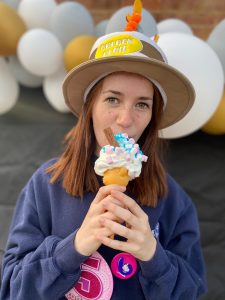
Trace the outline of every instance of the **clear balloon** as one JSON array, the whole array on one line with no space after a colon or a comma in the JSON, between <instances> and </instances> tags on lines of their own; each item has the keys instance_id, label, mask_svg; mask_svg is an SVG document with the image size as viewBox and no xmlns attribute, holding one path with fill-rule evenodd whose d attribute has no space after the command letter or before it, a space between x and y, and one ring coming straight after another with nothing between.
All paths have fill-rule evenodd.
<instances>
[{"instance_id":1,"label":"clear balloon","mask_svg":"<svg viewBox=\"0 0 225 300\"><path fill-rule=\"evenodd\" d=\"M36 88L42 86L43 78L44 77L37 76L27 71L21 64L16 56L13 56L9 57L9 66L12 73L15 77L16 79L21 85L32 88Z\"/></svg>"},{"instance_id":2,"label":"clear balloon","mask_svg":"<svg viewBox=\"0 0 225 300\"><path fill-rule=\"evenodd\" d=\"M31 29L32 28L44 28L49 29L49 20L52 13L54 9L55 9L57 5L55 1L53 0L21 0L18 8L18 12L19 14L26 24L27 28Z\"/></svg>"},{"instance_id":3,"label":"clear balloon","mask_svg":"<svg viewBox=\"0 0 225 300\"><path fill-rule=\"evenodd\" d=\"M13 108L17 101L19 97L19 85L9 69L8 63L2 58L0 58L0 115L8 112Z\"/></svg>"},{"instance_id":4,"label":"clear balloon","mask_svg":"<svg viewBox=\"0 0 225 300\"><path fill-rule=\"evenodd\" d=\"M213 49L204 41L194 36L181 33L165 33L160 36L158 43L167 56L169 64L179 70L189 78L195 88L196 94L196 99L194 104L189 113L181 120L175 124L161 131L160 136L167 138L178 138L193 133L202 127L211 117L217 108L222 97L224 82L224 77L221 63Z\"/></svg>"},{"instance_id":5,"label":"clear balloon","mask_svg":"<svg viewBox=\"0 0 225 300\"><path fill-rule=\"evenodd\" d=\"M224 73L225 75L225 19L224 19L215 27L209 36L208 41L207 39L208 44L212 47L217 54L222 64Z\"/></svg>"},{"instance_id":6,"label":"clear balloon","mask_svg":"<svg viewBox=\"0 0 225 300\"><path fill-rule=\"evenodd\" d=\"M77 36L85 34L89 34L90 35L94 34L94 25L92 17L89 11L82 5L78 3L74 2L66 2L59 4L53 12L50 19L50 27L52 32L57 36L61 43L64 48L68 43L71 40Z\"/></svg>"},{"instance_id":7,"label":"clear balloon","mask_svg":"<svg viewBox=\"0 0 225 300\"><path fill-rule=\"evenodd\" d=\"M126 16L130 14L131 15L133 11L133 6L125 6L114 13L109 20L106 29L106 34L118 31L123 31L125 27L127 22L126 20ZM140 26L141 30L138 30L141 32L150 37L156 34L157 34L157 27L156 22L154 18L147 10L143 9L142 12L142 21L140 22Z\"/></svg>"},{"instance_id":8,"label":"clear balloon","mask_svg":"<svg viewBox=\"0 0 225 300\"><path fill-rule=\"evenodd\" d=\"M97 38L95 36L87 35L83 35L75 38L71 41L70 41L65 49L64 54L64 61L65 67L67 71L71 70L74 67L83 62L88 60L91 49Z\"/></svg>"},{"instance_id":9,"label":"clear balloon","mask_svg":"<svg viewBox=\"0 0 225 300\"><path fill-rule=\"evenodd\" d=\"M63 50L61 45L56 36L51 32L44 29L31 29L24 34L21 38L18 45L17 52L19 60L25 69L34 74L38 76L47 76L51 74L55 73L62 63L63 59Z\"/></svg>"},{"instance_id":10,"label":"clear balloon","mask_svg":"<svg viewBox=\"0 0 225 300\"><path fill-rule=\"evenodd\" d=\"M183 21L179 19L178 19L170 18L172 19L167 19L160 21L157 25L159 35L160 34L170 32L182 32L184 33L193 35L192 29L191 28L188 24Z\"/></svg>"},{"instance_id":11,"label":"clear balloon","mask_svg":"<svg viewBox=\"0 0 225 300\"><path fill-rule=\"evenodd\" d=\"M43 88L44 94L47 100L52 107L57 111L62 113L66 113L70 112L70 110L66 104L63 96L62 89L62 83L66 75L66 72L62 66L56 73L44 78L43 84Z\"/></svg>"},{"instance_id":12,"label":"clear balloon","mask_svg":"<svg viewBox=\"0 0 225 300\"><path fill-rule=\"evenodd\" d=\"M24 33L26 31L26 27L24 22L22 19L13 8L6 4L0 2L0 55L7 56L16 54L17 45L20 38Z\"/></svg>"}]
</instances>

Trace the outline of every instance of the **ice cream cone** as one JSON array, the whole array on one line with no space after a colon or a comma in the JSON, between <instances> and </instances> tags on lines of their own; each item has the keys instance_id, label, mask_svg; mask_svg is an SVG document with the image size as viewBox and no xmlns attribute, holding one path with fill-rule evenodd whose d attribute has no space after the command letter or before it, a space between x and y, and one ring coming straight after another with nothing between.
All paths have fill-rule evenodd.
<instances>
[{"instance_id":1,"label":"ice cream cone","mask_svg":"<svg viewBox=\"0 0 225 300\"><path fill-rule=\"evenodd\" d=\"M116 168L110 169L104 172L103 181L104 185L117 184L115 185L127 186L131 178L130 177L128 174L128 170L126 168L122 167L118 167ZM112 239L114 239L114 234L113 234L109 237ZM120 220L117 221L120 222Z\"/></svg>"},{"instance_id":2,"label":"ice cream cone","mask_svg":"<svg viewBox=\"0 0 225 300\"><path fill-rule=\"evenodd\" d=\"M106 137L109 142L109 145L106 145L101 149L99 157L95 162L94 168L97 175L103 176L103 181L104 185L108 185L113 184L123 186L127 186L129 182L140 175L142 167L142 162L147 161L147 156L144 155L140 149L138 144L136 144L134 138L129 138L126 133L119 133L114 135L111 128L106 128L104 131ZM120 219L114 221L121 223ZM113 240L114 235L111 236Z\"/></svg>"}]
</instances>

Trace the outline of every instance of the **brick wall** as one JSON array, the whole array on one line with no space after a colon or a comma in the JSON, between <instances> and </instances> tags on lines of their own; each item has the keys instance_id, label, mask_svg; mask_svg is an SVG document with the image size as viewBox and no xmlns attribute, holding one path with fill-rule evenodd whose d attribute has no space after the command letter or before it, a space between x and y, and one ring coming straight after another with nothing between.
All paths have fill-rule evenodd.
<instances>
[{"instance_id":1,"label":"brick wall","mask_svg":"<svg viewBox=\"0 0 225 300\"><path fill-rule=\"evenodd\" d=\"M225 0L142 0L143 6L153 15L157 22L169 18L178 18L184 21L190 25L195 35L206 40L211 31L219 22L225 18ZM124 6L133 5L133 0L76 0L85 6L91 13L94 19L95 23L97 23L102 20L109 18L115 11ZM55 0L58 2L62 2L65 0Z\"/></svg>"}]
</instances>

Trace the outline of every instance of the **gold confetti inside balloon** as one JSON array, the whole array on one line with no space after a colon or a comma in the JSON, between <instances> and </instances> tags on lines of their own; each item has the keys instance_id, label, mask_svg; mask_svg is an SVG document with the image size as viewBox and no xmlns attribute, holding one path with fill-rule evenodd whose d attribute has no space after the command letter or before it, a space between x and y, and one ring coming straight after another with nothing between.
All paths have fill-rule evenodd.
<instances>
[{"instance_id":1,"label":"gold confetti inside balloon","mask_svg":"<svg viewBox=\"0 0 225 300\"><path fill-rule=\"evenodd\" d=\"M17 45L20 38L26 30L26 28L25 24L22 19L13 8L6 4L1 2L0 5L0 55L4 56L15 55L16 53Z\"/></svg>"}]
</instances>

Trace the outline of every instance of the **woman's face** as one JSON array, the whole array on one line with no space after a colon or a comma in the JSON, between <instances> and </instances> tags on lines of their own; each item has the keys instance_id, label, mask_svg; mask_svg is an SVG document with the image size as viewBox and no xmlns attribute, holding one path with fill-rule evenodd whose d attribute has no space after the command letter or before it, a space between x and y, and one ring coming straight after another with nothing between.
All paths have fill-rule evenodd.
<instances>
[{"instance_id":1,"label":"woman's face","mask_svg":"<svg viewBox=\"0 0 225 300\"><path fill-rule=\"evenodd\" d=\"M152 110L154 90L151 82L142 76L135 74L122 72L109 75L103 80L102 87L96 95L94 101L92 113L93 124L97 145L96 154L98 155L101 148L108 143L103 130L110 126L114 134L119 132L126 133L137 142L150 121L152 116Z\"/></svg>"}]
</instances>

